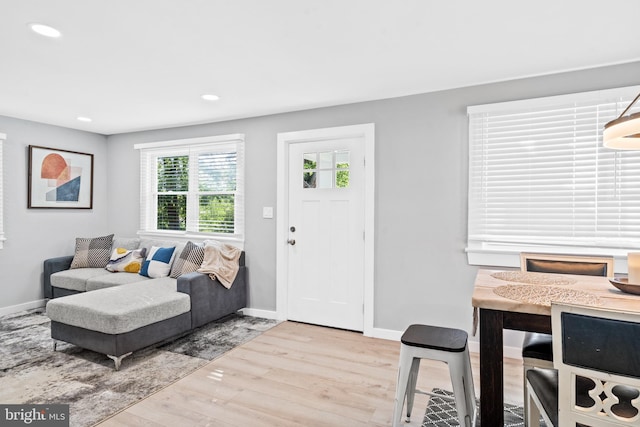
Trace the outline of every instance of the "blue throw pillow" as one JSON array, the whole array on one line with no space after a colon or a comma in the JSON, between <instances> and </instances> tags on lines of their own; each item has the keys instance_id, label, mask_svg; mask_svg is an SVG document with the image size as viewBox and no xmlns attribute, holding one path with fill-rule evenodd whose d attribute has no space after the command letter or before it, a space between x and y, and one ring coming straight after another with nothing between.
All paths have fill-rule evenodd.
<instances>
[{"instance_id":1,"label":"blue throw pillow","mask_svg":"<svg viewBox=\"0 0 640 427\"><path fill-rule=\"evenodd\" d=\"M146 259L143 263L139 274L151 278L157 278L166 277L169 275L175 252L175 247L158 247L152 246Z\"/></svg>"}]
</instances>

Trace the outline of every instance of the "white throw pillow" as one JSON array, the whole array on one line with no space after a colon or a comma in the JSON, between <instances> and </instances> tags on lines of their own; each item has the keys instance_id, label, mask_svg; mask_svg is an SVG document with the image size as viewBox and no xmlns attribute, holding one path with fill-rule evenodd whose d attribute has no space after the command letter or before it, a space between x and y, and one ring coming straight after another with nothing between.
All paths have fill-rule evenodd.
<instances>
[{"instance_id":1,"label":"white throw pillow","mask_svg":"<svg viewBox=\"0 0 640 427\"><path fill-rule=\"evenodd\" d=\"M160 278L169 276L169 275L175 254L175 247L160 247L152 246L146 259L143 263L139 274L151 278Z\"/></svg>"}]
</instances>

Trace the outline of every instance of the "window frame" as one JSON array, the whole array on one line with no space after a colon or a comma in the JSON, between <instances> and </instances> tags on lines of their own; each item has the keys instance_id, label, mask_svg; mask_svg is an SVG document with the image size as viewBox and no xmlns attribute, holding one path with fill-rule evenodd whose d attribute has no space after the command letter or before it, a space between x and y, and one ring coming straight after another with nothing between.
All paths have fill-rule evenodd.
<instances>
[{"instance_id":1,"label":"window frame","mask_svg":"<svg viewBox=\"0 0 640 427\"><path fill-rule=\"evenodd\" d=\"M482 188L477 191L479 178L477 171L473 170L475 162L483 161L473 145L486 136L478 137L474 133L474 128L481 115L504 114L516 114L526 111L541 111L572 103L578 104L593 102L598 105L616 103L617 114L619 115L640 90L640 86L620 88L506 102L468 107L469 128L468 143L469 144L467 226L467 245L466 250L469 265L512 267L518 267L520 262L519 257L520 252L542 252L559 254L610 255L616 258L616 272L627 272L626 256L629 251L640 251L640 239L627 239L616 244L603 244L596 242L591 245L582 245L571 242L567 244L522 241L492 241L490 237L486 239L479 237L475 227L477 217L473 197L486 189L485 184L481 183ZM602 130L604 123L599 123L599 118L593 121L599 126L595 139L598 149L613 151L616 159L622 159L626 156L638 155L627 152L608 149L602 146ZM614 169L617 173L620 167L617 160ZM486 151L481 156L487 156ZM596 210L601 206L597 204Z\"/></svg>"},{"instance_id":2,"label":"window frame","mask_svg":"<svg viewBox=\"0 0 640 427\"><path fill-rule=\"evenodd\" d=\"M213 239L230 242L242 246L245 238L244 203L244 134L229 134L231 135L214 136L147 143L135 144L134 148L140 151L140 220L138 234L143 237L154 238L167 238L185 240L198 240ZM200 232L193 228L199 224L199 197L202 192L198 188L198 155L204 152L231 152L236 152L236 189L234 193L234 233L222 233ZM157 187L157 159L161 157L182 156L189 156L189 187L187 192L186 219L186 230L158 230L157 225L158 194Z\"/></svg>"}]
</instances>

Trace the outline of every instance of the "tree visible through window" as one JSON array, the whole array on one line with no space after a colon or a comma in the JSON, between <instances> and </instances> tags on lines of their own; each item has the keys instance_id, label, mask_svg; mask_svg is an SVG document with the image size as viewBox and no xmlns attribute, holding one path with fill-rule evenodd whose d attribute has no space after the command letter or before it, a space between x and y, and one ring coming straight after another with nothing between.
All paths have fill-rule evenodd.
<instances>
[{"instance_id":1,"label":"tree visible through window","mask_svg":"<svg viewBox=\"0 0 640 427\"><path fill-rule=\"evenodd\" d=\"M239 236L243 234L243 153L243 144L241 140L229 142L188 145L189 140L175 146L164 148L151 148L146 150L141 146L141 187L142 210L141 227L143 231L178 231L209 234L217 234Z\"/></svg>"},{"instance_id":2,"label":"tree visible through window","mask_svg":"<svg viewBox=\"0 0 640 427\"><path fill-rule=\"evenodd\" d=\"M303 188L345 188L349 187L349 179L350 155L349 151L327 151L329 152L311 153L305 153L303 156Z\"/></svg>"},{"instance_id":3,"label":"tree visible through window","mask_svg":"<svg viewBox=\"0 0 640 427\"><path fill-rule=\"evenodd\" d=\"M189 183L188 170L189 160L188 156L177 156L173 157L158 157L157 161L158 191L157 225L159 230L186 230L187 198Z\"/></svg>"},{"instance_id":4,"label":"tree visible through window","mask_svg":"<svg viewBox=\"0 0 640 427\"><path fill-rule=\"evenodd\" d=\"M199 196L199 231L203 232L226 233L233 233L235 221L234 222L236 181L236 152L225 152L221 153L208 153L198 156Z\"/></svg>"}]
</instances>

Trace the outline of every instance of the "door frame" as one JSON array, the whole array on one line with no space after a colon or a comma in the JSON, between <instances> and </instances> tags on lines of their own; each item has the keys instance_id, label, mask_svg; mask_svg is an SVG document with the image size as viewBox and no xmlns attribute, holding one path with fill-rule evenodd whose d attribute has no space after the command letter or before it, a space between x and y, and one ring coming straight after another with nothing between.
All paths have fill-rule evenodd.
<instances>
[{"instance_id":1,"label":"door frame","mask_svg":"<svg viewBox=\"0 0 640 427\"><path fill-rule=\"evenodd\" d=\"M289 168L289 145L294 144L322 140L329 140L347 138L361 138L364 144L365 161L364 176L364 248L363 331L364 336L372 336L374 323L374 259L375 237L374 233L375 163L375 127L373 123L364 124L279 133L277 137L277 168L276 235L276 316L278 320L288 320L288 273L289 253L287 244L289 220L288 216L289 198L289 186L288 182Z\"/></svg>"}]
</instances>

